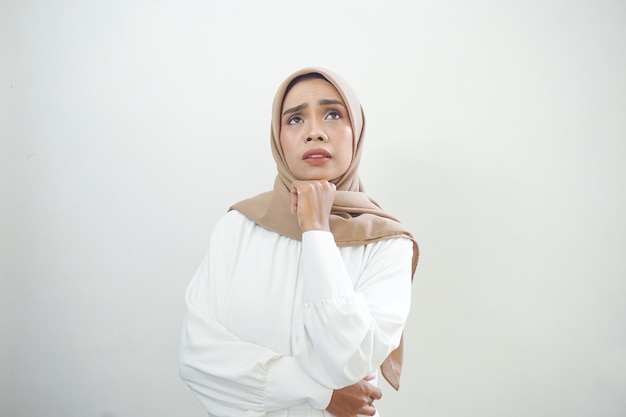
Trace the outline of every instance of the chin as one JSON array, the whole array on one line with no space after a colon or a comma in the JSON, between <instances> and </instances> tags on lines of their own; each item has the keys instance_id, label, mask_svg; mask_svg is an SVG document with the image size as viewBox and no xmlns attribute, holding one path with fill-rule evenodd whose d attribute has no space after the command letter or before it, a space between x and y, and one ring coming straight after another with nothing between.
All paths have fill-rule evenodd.
<instances>
[{"instance_id":1,"label":"chin","mask_svg":"<svg viewBox=\"0 0 626 417\"><path fill-rule=\"evenodd\" d=\"M327 176L322 175L320 176L312 176L307 180L314 181L327 181L332 182L333 180Z\"/></svg>"}]
</instances>

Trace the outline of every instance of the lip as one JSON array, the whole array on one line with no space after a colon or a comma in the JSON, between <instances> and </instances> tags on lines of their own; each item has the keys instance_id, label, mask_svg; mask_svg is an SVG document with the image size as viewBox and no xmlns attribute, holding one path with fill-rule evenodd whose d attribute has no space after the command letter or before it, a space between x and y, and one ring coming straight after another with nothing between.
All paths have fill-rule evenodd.
<instances>
[{"instance_id":1,"label":"lip","mask_svg":"<svg viewBox=\"0 0 626 417\"><path fill-rule=\"evenodd\" d=\"M323 161L328 160L332 158L332 155L327 150L323 149L314 149L309 151L308 151L302 156L302 160L317 161Z\"/></svg>"}]
</instances>

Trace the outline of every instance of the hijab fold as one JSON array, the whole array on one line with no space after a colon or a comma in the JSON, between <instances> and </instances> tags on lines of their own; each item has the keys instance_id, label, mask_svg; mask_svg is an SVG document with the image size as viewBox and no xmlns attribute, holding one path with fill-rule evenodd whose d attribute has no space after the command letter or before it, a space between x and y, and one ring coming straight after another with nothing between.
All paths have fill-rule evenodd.
<instances>
[{"instance_id":1,"label":"hijab fold","mask_svg":"<svg viewBox=\"0 0 626 417\"><path fill-rule=\"evenodd\" d=\"M272 190L234 204L230 209L239 211L252 221L267 229L296 240L302 240L302 235L297 216L290 211L291 197L291 183L297 179L289 169L280 144L280 133L282 105L289 86L295 78L309 74L319 74L334 86L342 97L348 111L353 133L353 159L346 172L338 178L332 181L336 186L337 192L330 214L330 228L338 247L359 246L391 238L401 237L410 239L413 244L412 277L415 271L419 255L418 245L410 232L394 217L384 211L376 202L366 195L358 174L358 167L361 157L365 124L365 118L358 98L349 85L338 75L328 70L319 68L306 68L294 73L281 84L275 96L272 109L271 142L272 153L276 162L278 172ZM403 358L403 339L400 344L385 360L381 366L382 374L392 387L398 390Z\"/></svg>"}]
</instances>

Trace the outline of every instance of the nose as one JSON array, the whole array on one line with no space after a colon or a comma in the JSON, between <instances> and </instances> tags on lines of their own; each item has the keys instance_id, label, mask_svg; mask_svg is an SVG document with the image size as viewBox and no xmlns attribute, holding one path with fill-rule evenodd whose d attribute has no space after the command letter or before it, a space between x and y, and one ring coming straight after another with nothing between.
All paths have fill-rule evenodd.
<instances>
[{"instance_id":1,"label":"nose","mask_svg":"<svg viewBox=\"0 0 626 417\"><path fill-rule=\"evenodd\" d=\"M311 142L315 141L324 142L328 141L328 137L326 133L319 122L311 122L309 131L306 137L306 142Z\"/></svg>"}]
</instances>

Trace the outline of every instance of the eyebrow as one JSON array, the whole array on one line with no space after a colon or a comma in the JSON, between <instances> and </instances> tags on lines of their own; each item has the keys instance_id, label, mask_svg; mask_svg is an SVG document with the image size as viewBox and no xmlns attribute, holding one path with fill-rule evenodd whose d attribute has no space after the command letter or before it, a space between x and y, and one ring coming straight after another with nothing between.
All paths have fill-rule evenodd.
<instances>
[{"instance_id":1,"label":"eyebrow","mask_svg":"<svg viewBox=\"0 0 626 417\"><path fill-rule=\"evenodd\" d=\"M308 107L308 104L304 103L302 104L301 104L285 110L283 111L282 116L284 116L287 114L294 113L304 109Z\"/></svg>"},{"instance_id":2,"label":"eyebrow","mask_svg":"<svg viewBox=\"0 0 626 417\"><path fill-rule=\"evenodd\" d=\"M287 109L283 111L282 116L300 111L308 107L308 103L304 103ZM342 101L334 99L320 99L318 102L319 105L340 105L344 107L345 107L344 103Z\"/></svg>"},{"instance_id":3,"label":"eyebrow","mask_svg":"<svg viewBox=\"0 0 626 417\"><path fill-rule=\"evenodd\" d=\"M344 103L342 101L334 99L320 99L318 103L321 105L334 105L332 104L340 105L344 107L345 107Z\"/></svg>"}]
</instances>

